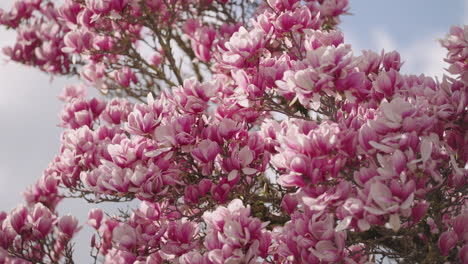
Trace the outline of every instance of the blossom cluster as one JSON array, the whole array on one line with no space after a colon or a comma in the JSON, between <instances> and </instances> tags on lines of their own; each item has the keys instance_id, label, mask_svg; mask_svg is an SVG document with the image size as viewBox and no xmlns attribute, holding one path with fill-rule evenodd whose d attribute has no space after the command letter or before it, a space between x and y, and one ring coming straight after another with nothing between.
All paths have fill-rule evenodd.
<instances>
[{"instance_id":1,"label":"blossom cluster","mask_svg":"<svg viewBox=\"0 0 468 264\"><path fill-rule=\"evenodd\" d=\"M230 12L217 10L232 1L174 1L170 3L162 1L71 0L55 10L65 38L59 49L74 67L78 56L84 66L79 71L85 82L105 92L116 85L131 98L115 97L111 99L87 98L84 85L68 86L60 97L66 103L59 120L64 129L60 151L38 182L25 192L27 206L21 206L3 217L0 246L6 254L32 261L48 257L55 260L66 250L68 241L79 228L72 216L56 216L55 207L64 197L81 197L91 202L140 200L139 207L121 215L107 216L99 209L90 211L88 224L98 232L91 238L92 254L108 263L171 263L194 264L249 263L368 263L376 256L389 256L412 263L468 263L467 145L468 104L467 75L468 27L453 27L441 43L447 50L448 75L439 80L423 75L405 75L400 72L402 61L398 52L365 51L356 55L336 26L349 9L347 0L301 1L271 0L258 3L250 21L233 19ZM20 12L1 13L2 23L16 28L21 20L34 21L33 11L42 9L40 2L27 2ZM54 252L36 256L11 241L28 238L32 247L48 244L40 239L49 235L60 244ZM192 78L184 77L169 46L174 43L191 58ZM148 39L158 39L148 62L136 48ZM210 12L220 12L226 21L221 26L210 18ZM201 66L205 66L210 75L205 82ZM170 85L163 90L158 80ZM29 57L22 62L34 61L38 59ZM69 190L60 194L59 187Z\"/></svg>"},{"instance_id":2,"label":"blossom cluster","mask_svg":"<svg viewBox=\"0 0 468 264\"><path fill-rule=\"evenodd\" d=\"M37 203L31 208L21 205L14 209L8 214L4 212L0 213L0 261L3 263L21 263L42 262L47 261L51 263L57 261L70 254L71 244L72 237L81 229L76 218L70 215L58 216L56 212L47 207L41 203ZM48 247L44 247L44 241L47 241Z\"/></svg>"},{"instance_id":3,"label":"blossom cluster","mask_svg":"<svg viewBox=\"0 0 468 264\"><path fill-rule=\"evenodd\" d=\"M244 0L225 6L225 1L204 1L116 0L88 0L84 1L72 0L59 1L55 0L16 0L11 10L0 10L0 24L17 30L16 44L4 48L4 52L11 60L35 67L53 75L77 75L104 92L115 91L133 96L144 96L155 89L163 89L165 85L181 84L187 76L179 66L179 58L189 64L191 60L199 60L206 63L210 61L216 45L222 45L242 23L236 10L240 6L244 9ZM203 79L201 67L193 62L190 74L196 74L199 80ZM182 56L175 56L175 50L185 53L189 60Z\"/></svg>"}]
</instances>

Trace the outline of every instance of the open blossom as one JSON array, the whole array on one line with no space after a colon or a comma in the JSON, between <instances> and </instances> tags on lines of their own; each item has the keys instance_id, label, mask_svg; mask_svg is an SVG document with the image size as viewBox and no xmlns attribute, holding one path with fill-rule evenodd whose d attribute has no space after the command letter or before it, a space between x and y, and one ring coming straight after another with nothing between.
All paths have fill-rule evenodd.
<instances>
[{"instance_id":1,"label":"open blossom","mask_svg":"<svg viewBox=\"0 0 468 264\"><path fill-rule=\"evenodd\" d=\"M203 140L198 146L197 148L192 151L192 156L194 157L201 162L204 163L212 162L220 151L220 149L219 145L215 142L208 140Z\"/></svg>"},{"instance_id":2,"label":"open blossom","mask_svg":"<svg viewBox=\"0 0 468 264\"><path fill-rule=\"evenodd\" d=\"M93 38L93 34L91 32L87 31L71 31L65 35L64 44L65 42L66 47L62 48L62 51L66 53L82 53L91 49L92 47Z\"/></svg>"},{"instance_id":3,"label":"open blossom","mask_svg":"<svg viewBox=\"0 0 468 264\"><path fill-rule=\"evenodd\" d=\"M453 226L454 230L457 235L459 239L459 240L468 241L468 229L467 225L468 221L468 214L466 213L459 215L455 218L453 222Z\"/></svg>"},{"instance_id":4,"label":"open blossom","mask_svg":"<svg viewBox=\"0 0 468 264\"><path fill-rule=\"evenodd\" d=\"M31 214L31 218L30 220L33 227L33 235L38 238L40 239L46 237L51 231L53 227L53 225L56 219L52 212L46 207L40 203L35 205L32 213Z\"/></svg>"},{"instance_id":5,"label":"open blossom","mask_svg":"<svg viewBox=\"0 0 468 264\"><path fill-rule=\"evenodd\" d=\"M94 228L97 229L99 228L103 219L103 213L101 209L95 208L96 209L92 209L88 214L88 224Z\"/></svg>"},{"instance_id":6,"label":"open blossom","mask_svg":"<svg viewBox=\"0 0 468 264\"><path fill-rule=\"evenodd\" d=\"M346 155L341 155L345 153L339 153L335 155L331 155L334 150L343 147L339 136L342 136L339 126L329 122L324 122L319 126L312 122L299 122L297 123L291 123L278 137L278 143L280 144L277 149L281 151L273 157L273 164L280 168L289 168L289 173L282 175L279 180L281 185L288 186L304 186L309 180L313 185L323 180L327 173L333 176L337 174L346 160ZM296 138L296 140L291 139Z\"/></svg>"},{"instance_id":7,"label":"open blossom","mask_svg":"<svg viewBox=\"0 0 468 264\"><path fill-rule=\"evenodd\" d=\"M227 207L220 206L213 212L206 212L203 217L208 227L208 234L205 240L205 245L209 251L208 256L209 260L216 264L236 262L255 263L258 257L266 258L269 245L271 242L271 235L265 228L266 225L259 220L250 216L250 209L243 206L241 200L232 200Z\"/></svg>"},{"instance_id":8,"label":"open blossom","mask_svg":"<svg viewBox=\"0 0 468 264\"><path fill-rule=\"evenodd\" d=\"M90 100L83 98L74 98L68 103L61 116L62 121L62 125L68 127L75 129L80 127L85 126L91 127L93 122L94 122L104 109L105 103L98 99L94 98Z\"/></svg>"},{"instance_id":9,"label":"open blossom","mask_svg":"<svg viewBox=\"0 0 468 264\"><path fill-rule=\"evenodd\" d=\"M60 231L68 237L70 238L77 232L82 228L78 226L78 221L74 216L68 215L67 215L60 217L58 220L58 226Z\"/></svg>"},{"instance_id":10,"label":"open blossom","mask_svg":"<svg viewBox=\"0 0 468 264\"><path fill-rule=\"evenodd\" d=\"M165 253L169 254L173 254L179 256L188 252L194 249L198 246L197 243L196 236L198 232L198 227L196 223L188 221L182 220L170 222L167 230L166 237L165 237L167 242L162 245L162 249Z\"/></svg>"},{"instance_id":11,"label":"open blossom","mask_svg":"<svg viewBox=\"0 0 468 264\"><path fill-rule=\"evenodd\" d=\"M453 74L457 74L461 75L462 79L465 84L467 83L467 77L466 72L467 66L466 59L467 55L466 50L468 46L468 40L466 34L468 27L465 25L463 28L458 26L452 26L450 30L450 34L447 35L445 39L441 40L441 44L448 49L448 55L445 60L450 64L448 71Z\"/></svg>"},{"instance_id":12,"label":"open blossom","mask_svg":"<svg viewBox=\"0 0 468 264\"><path fill-rule=\"evenodd\" d=\"M263 47L265 43L265 33L257 29L251 31L247 31L243 26L237 32L233 34L229 41L225 45L227 51L222 53L222 60L226 65L235 67L239 67L256 64L257 58L261 53Z\"/></svg>"},{"instance_id":13,"label":"open blossom","mask_svg":"<svg viewBox=\"0 0 468 264\"><path fill-rule=\"evenodd\" d=\"M105 70L104 65L100 64L88 64L83 67L83 69L80 74L84 79L91 83L100 84L101 80L104 76L104 72ZM100 89L99 85L97 85Z\"/></svg>"},{"instance_id":14,"label":"open blossom","mask_svg":"<svg viewBox=\"0 0 468 264\"><path fill-rule=\"evenodd\" d=\"M89 188L97 192L104 193L111 193L115 192L119 193L123 193L127 192L130 184L130 176L132 172L129 168L122 169L115 165L108 164L106 165L102 165L95 169L89 172L82 172L80 176L81 181Z\"/></svg>"},{"instance_id":15,"label":"open blossom","mask_svg":"<svg viewBox=\"0 0 468 264\"><path fill-rule=\"evenodd\" d=\"M213 51L213 44L216 38L216 31L212 28L204 26L199 26L198 23L192 23L197 29L187 29L187 33L191 39L191 44L197 58L205 62L209 62L212 56L211 54ZM189 26L185 28L189 28Z\"/></svg>"},{"instance_id":16,"label":"open blossom","mask_svg":"<svg viewBox=\"0 0 468 264\"><path fill-rule=\"evenodd\" d=\"M23 194L28 205L33 205L39 203L39 202L44 205L53 210L62 199L59 194L58 190L59 180L55 176L57 175L53 172L46 170L42 176L34 185L29 186Z\"/></svg>"},{"instance_id":17,"label":"open blossom","mask_svg":"<svg viewBox=\"0 0 468 264\"><path fill-rule=\"evenodd\" d=\"M335 233L332 217L316 215L310 218L305 215L295 214L291 221L287 223L283 229L273 233L276 239L280 241L277 253L280 260L283 261L287 259L292 260L298 263L335 263L345 259L344 248L344 243L347 235L342 231ZM297 237L302 239L293 239ZM307 245L305 248L302 244Z\"/></svg>"},{"instance_id":18,"label":"open blossom","mask_svg":"<svg viewBox=\"0 0 468 264\"><path fill-rule=\"evenodd\" d=\"M314 27L313 24L317 22L317 20L313 21L312 15L311 14L310 9L305 6L301 6L293 11L287 11L278 16L275 25L278 30L284 32L289 32L295 30L302 30L302 29Z\"/></svg>"},{"instance_id":19,"label":"open blossom","mask_svg":"<svg viewBox=\"0 0 468 264\"><path fill-rule=\"evenodd\" d=\"M439 248L444 256L447 256L456 244L458 242L456 238L456 234L452 231L453 232L444 232L440 237L438 243Z\"/></svg>"},{"instance_id":20,"label":"open blossom","mask_svg":"<svg viewBox=\"0 0 468 264\"><path fill-rule=\"evenodd\" d=\"M124 248L129 251L135 246L136 242L136 234L133 228L128 225L124 224L122 224L113 229L113 233L112 235L114 243L116 243L119 247Z\"/></svg>"},{"instance_id":21,"label":"open blossom","mask_svg":"<svg viewBox=\"0 0 468 264\"><path fill-rule=\"evenodd\" d=\"M25 227L28 227L24 225L28 224L27 223L28 210L26 207L22 206L17 208L12 212L11 217L10 223L14 230L17 234L21 234Z\"/></svg>"},{"instance_id":22,"label":"open blossom","mask_svg":"<svg viewBox=\"0 0 468 264\"><path fill-rule=\"evenodd\" d=\"M86 90L84 86L82 85L70 85L65 87L62 93L59 97L62 100L66 102L70 102L73 98L81 98L86 96Z\"/></svg>"},{"instance_id":23,"label":"open blossom","mask_svg":"<svg viewBox=\"0 0 468 264\"><path fill-rule=\"evenodd\" d=\"M198 113L202 112L206 110L208 106L208 102L211 100L215 93L217 88L217 83L210 83L202 84L193 78L185 80L182 87L178 87L173 89L174 99L183 111L190 113Z\"/></svg>"},{"instance_id":24,"label":"open blossom","mask_svg":"<svg viewBox=\"0 0 468 264\"><path fill-rule=\"evenodd\" d=\"M132 112L128 116L128 121L126 124L126 130L133 134L142 135L147 134L151 134L156 127L160 122L160 121L156 113L153 112L149 106L145 105L136 104Z\"/></svg>"},{"instance_id":25,"label":"open blossom","mask_svg":"<svg viewBox=\"0 0 468 264\"><path fill-rule=\"evenodd\" d=\"M123 122L127 121L128 116L131 111L131 103L124 99L119 99L115 98L108 103L105 110L104 110L102 114L102 118L111 124L115 124L117 125Z\"/></svg>"},{"instance_id":26,"label":"open blossom","mask_svg":"<svg viewBox=\"0 0 468 264\"><path fill-rule=\"evenodd\" d=\"M115 71L114 72L114 77L117 83L125 87L129 87L131 83L136 83L139 81L138 80L134 72L128 67L124 67L120 69Z\"/></svg>"},{"instance_id":27,"label":"open blossom","mask_svg":"<svg viewBox=\"0 0 468 264\"><path fill-rule=\"evenodd\" d=\"M86 5L93 13L98 14L105 13L109 11L110 10L110 6L112 1L108 0L86 0Z\"/></svg>"}]
</instances>

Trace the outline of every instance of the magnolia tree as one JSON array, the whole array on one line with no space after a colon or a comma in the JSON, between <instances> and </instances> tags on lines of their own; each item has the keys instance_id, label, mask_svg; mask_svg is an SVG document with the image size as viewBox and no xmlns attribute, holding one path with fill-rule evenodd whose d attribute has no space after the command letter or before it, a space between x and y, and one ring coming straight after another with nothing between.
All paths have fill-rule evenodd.
<instances>
[{"instance_id":1,"label":"magnolia tree","mask_svg":"<svg viewBox=\"0 0 468 264\"><path fill-rule=\"evenodd\" d=\"M73 263L73 238L81 227L74 215L58 215L57 206L63 199L80 198L92 203L132 201L137 207L116 215L105 214L101 209L90 210L88 224L97 231L91 238L91 257L94 262L117 263L244 264L265 263L374 263L386 258L401 263L468 263L468 204L467 200L468 122L468 27L452 27L449 34L439 42L447 49L448 75L439 80L423 75L406 75L399 73L402 63L398 51L354 53L337 27L341 16L348 13L348 0L198 0L17 0L9 11L0 10L0 23L17 32L16 43L3 51L11 60L34 67L51 75L75 76L81 84L67 87L59 98L66 103L60 117L63 131L60 151L36 183L25 191L25 203L7 213L0 213L0 263ZM86 98L86 87L96 87L107 99Z\"/></svg>"}]
</instances>

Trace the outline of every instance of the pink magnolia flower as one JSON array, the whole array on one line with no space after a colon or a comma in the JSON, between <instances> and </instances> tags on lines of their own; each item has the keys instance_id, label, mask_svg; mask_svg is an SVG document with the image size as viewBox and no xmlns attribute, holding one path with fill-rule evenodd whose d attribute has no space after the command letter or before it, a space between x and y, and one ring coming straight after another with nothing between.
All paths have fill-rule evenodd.
<instances>
[{"instance_id":1,"label":"pink magnolia flower","mask_svg":"<svg viewBox=\"0 0 468 264\"><path fill-rule=\"evenodd\" d=\"M406 101L402 97L398 97L389 102L385 102L385 101L381 103L380 108L382 114L384 118L382 121L382 125L386 128L391 130L400 128L404 119L404 116L414 109L413 108L410 103ZM383 130L379 133L384 133L389 130Z\"/></svg>"},{"instance_id":2,"label":"pink magnolia flower","mask_svg":"<svg viewBox=\"0 0 468 264\"><path fill-rule=\"evenodd\" d=\"M216 32L213 28L209 27L198 27L197 29L191 37L191 41L192 47L198 59L205 62L209 62L212 56L212 47L216 37Z\"/></svg>"},{"instance_id":3,"label":"pink magnolia flower","mask_svg":"<svg viewBox=\"0 0 468 264\"><path fill-rule=\"evenodd\" d=\"M29 186L23 195L28 205L32 206L39 203L44 205L53 210L61 200L58 191L59 180L56 176L56 172L52 172L48 170L46 170L40 179L33 185Z\"/></svg>"},{"instance_id":4,"label":"pink magnolia flower","mask_svg":"<svg viewBox=\"0 0 468 264\"><path fill-rule=\"evenodd\" d=\"M464 243L466 244L459 250L459 258L463 264L468 263L468 244Z\"/></svg>"},{"instance_id":5,"label":"pink magnolia flower","mask_svg":"<svg viewBox=\"0 0 468 264\"><path fill-rule=\"evenodd\" d=\"M467 36L468 28L466 25L463 28L458 26L453 26L450 28L450 32L446 37L446 38L440 41L442 45L448 50L448 53L446 61L451 64L448 70L450 73L455 74L466 75L467 64L466 61L467 55L466 50L468 46L468 40ZM466 85L466 77L464 77L463 80Z\"/></svg>"},{"instance_id":6,"label":"pink magnolia flower","mask_svg":"<svg viewBox=\"0 0 468 264\"><path fill-rule=\"evenodd\" d=\"M93 37L94 37L92 33L88 31L82 30L77 30L75 31L71 31L66 34L64 38L65 47L61 49L63 52L68 53L82 53L86 51L88 51L92 49Z\"/></svg>"},{"instance_id":7,"label":"pink magnolia flower","mask_svg":"<svg viewBox=\"0 0 468 264\"><path fill-rule=\"evenodd\" d=\"M164 58L164 57L163 53L158 52L154 54L151 57L150 61L153 66L158 67L159 67L162 62L163 62Z\"/></svg>"},{"instance_id":8,"label":"pink magnolia flower","mask_svg":"<svg viewBox=\"0 0 468 264\"><path fill-rule=\"evenodd\" d=\"M68 27L72 28L72 25L76 25L77 23L77 17L78 13L82 10L82 6L77 3L73 2L65 2L58 10L60 17L69 23L71 25Z\"/></svg>"},{"instance_id":9,"label":"pink magnolia flower","mask_svg":"<svg viewBox=\"0 0 468 264\"><path fill-rule=\"evenodd\" d=\"M292 260L303 263L336 263L345 258L344 248L346 237L346 233L342 231L335 233L333 218L331 215L326 216L326 214L318 213L311 216L304 214L295 213L292 217L291 221L287 222L283 228L278 229L274 236L279 242L278 244L277 255L280 261L285 261Z\"/></svg>"},{"instance_id":10,"label":"pink magnolia flower","mask_svg":"<svg viewBox=\"0 0 468 264\"><path fill-rule=\"evenodd\" d=\"M429 208L429 204L426 202L418 202L420 203L416 203L412 208L412 210L411 214L414 222L416 223L422 219L426 213Z\"/></svg>"},{"instance_id":11,"label":"pink magnolia flower","mask_svg":"<svg viewBox=\"0 0 468 264\"><path fill-rule=\"evenodd\" d=\"M89 110L89 106L86 100L82 98L78 98L71 101L64 110L62 115L63 125L68 125L72 128L77 128L83 126L90 126L94 118L92 114Z\"/></svg>"},{"instance_id":12,"label":"pink magnolia flower","mask_svg":"<svg viewBox=\"0 0 468 264\"><path fill-rule=\"evenodd\" d=\"M116 82L121 85L125 87L129 87L131 83L138 83L138 80L136 74L128 67L125 66L120 69L113 72L113 76Z\"/></svg>"},{"instance_id":13,"label":"pink magnolia flower","mask_svg":"<svg viewBox=\"0 0 468 264\"><path fill-rule=\"evenodd\" d=\"M123 169L116 165L110 162L104 162L106 163L93 170L89 172L85 172L80 175L80 177L85 186L96 192L101 193L125 193L129 190L130 182L130 176L132 172L130 169L126 168Z\"/></svg>"},{"instance_id":14,"label":"pink magnolia flower","mask_svg":"<svg viewBox=\"0 0 468 264\"><path fill-rule=\"evenodd\" d=\"M295 210L298 204L297 198L295 195L291 194L287 194L283 197L281 205L282 209L286 211L288 214L292 214Z\"/></svg>"},{"instance_id":15,"label":"pink magnolia flower","mask_svg":"<svg viewBox=\"0 0 468 264\"><path fill-rule=\"evenodd\" d=\"M132 227L126 224L120 224L120 225L114 228L112 232L112 239L113 241L118 247L127 251L132 251L132 250L136 245L137 235Z\"/></svg>"},{"instance_id":16,"label":"pink magnolia flower","mask_svg":"<svg viewBox=\"0 0 468 264\"><path fill-rule=\"evenodd\" d=\"M297 7L299 2L296 0L268 0L268 4L272 7L276 9L277 11L292 10L296 7Z\"/></svg>"},{"instance_id":17,"label":"pink magnolia flower","mask_svg":"<svg viewBox=\"0 0 468 264\"><path fill-rule=\"evenodd\" d=\"M387 72L391 70L389 69L394 69L395 71L399 71L403 63L401 62L400 55L397 51L391 51L393 52L385 53L385 54L383 58L383 62L382 63L384 68Z\"/></svg>"},{"instance_id":18,"label":"pink magnolia flower","mask_svg":"<svg viewBox=\"0 0 468 264\"><path fill-rule=\"evenodd\" d=\"M86 7L94 13L97 14L102 14L106 13L110 11L111 5L112 0L86 0Z\"/></svg>"},{"instance_id":19,"label":"pink magnolia flower","mask_svg":"<svg viewBox=\"0 0 468 264\"><path fill-rule=\"evenodd\" d=\"M46 207L40 203L37 204L36 203L32 212L31 211L30 219L33 229L33 236L37 239L42 239L46 237L51 231L53 227L55 221L55 217L51 211Z\"/></svg>"},{"instance_id":20,"label":"pink magnolia flower","mask_svg":"<svg viewBox=\"0 0 468 264\"><path fill-rule=\"evenodd\" d=\"M152 134L153 130L160 124L160 119L157 114L153 112L151 108L147 105L143 104L136 104L132 112L128 116L128 121L125 125L125 129L132 134L139 135Z\"/></svg>"},{"instance_id":21,"label":"pink magnolia flower","mask_svg":"<svg viewBox=\"0 0 468 264\"><path fill-rule=\"evenodd\" d=\"M81 98L86 96L86 90L84 86L82 85L69 85L65 87L62 93L58 98L65 102L69 102L74 98Z\"/></svg>"},{"instance_id":22,"label":"pink magnolia flower","mask_svg":"<svg viewBox=\"0 0 468 264\"><path fill-rule=\"evenodd\" d=\"M27 224L28 209L24 206L20 206L16 208L10 213L10 223L13 228L17 234L21 235Z\"/></svg>"},{"instance_id":23,"label":"pink magnolia flower","mask_svg":"<svg viewBox=\"0 0 468 264\"><path fill-rule=\"evenodd\" d=\"M457 216L453 221L453 226L455 234L458 236L458 239L467 242L468 240L468 214L466 213L465 213Z\"/></svg>"},{"instance_id":24,"label":"pink magnolia flower","mask_svg":"<svg viewBox=\"0 0 468 264\"><path fill-rule=\"evenodd\" d=\"M226 202L232 188L232 187L227 178L223 177L217 184L213 184L213 185L210 190L212 197L216 199L219 203L224 203Z\"/></svg>"},{"instance_id":25,"label":"pink magnolia flower","mask_svg":"<svg viewBox=\"0 0 468 264\"><path fill-rule=\"evenodd\" d=\"M361 72L363 72L366 76L370 74L377 75L380 69L380 68L382 61L382 56L372 51L368 50L363 50L361 56L356 59L355 63Z\"/></svg>"},{"instance_id":26,"label":"pink magnolia flower","mask_svg":"<svg viewBox=\"0 0 468 264\"><path fill-rule=\"evenodd\" d=\"M128 116L131 111L131 103L129 102L125 99L114 98L107 104L106 108L103 112L101 118L110 123L110 124L114 124L118 125L122 122L126 122Z\"/></svg>"},{"instance_id":27,"label":"pink magnolia flower","mask_svg":"<svg viewBox=\"0 0 468 264\"><path fill-rule=\"evenodd\" d=\"M114 46L115 42L111 37L107 36L95 36L94 39L94 48L101 51L111 51Z\"/></svg>"},{"instance_id":28,"label":"pink magnolia flower","mask_svg":"<svg viewBox=\"0 0 468 264\"><path fill-rule=\"evenodd\" d=\"M254 164L254 160L255 161L259 155L263 154L263 146L260 146L260 150L258 154L253 150L249 148L251 147L255 148L255 144L248 144L251 146L245 146L239 149L236 145L230 152L230 157L223 160L223 168L229 173L228 178L229 181L237 181L240 173L247 175L253 175L263 168Z\"/></svg>"},{"instance_id":29,"label":"pink magnolia flower","mask_svg":"<svg viewBox=\"0 0 468 264\"><path fill-rule=\"evenodd\" d=\"M166 242L162 245L162 249L164 253L180 256L194 249L198 246L198 241L196 238L198 231L198 227L196 223L188 221L182 220L170 222L165 236Z\"/></svg>"},{"instance_id":30,"label":"pink magnolia flower","mask_svg":"<svg viewBox=\"0 0 468 264\"><path fill-rule=\"evenodd\" d=\"M106 264L110 264L117 263L115 264L135 263L142 263L137 260L137 256L133 253L128 251L121 250L114 248L110 249L107 253L106 251L104 262ZM146 262L149 263L154 263L152 262ZM159 262L154 262L157 263L161 263Z\"/></svg>"},{"instance_id":31,"label":"pink magnolia flower","mask_svg":"<svg viewBox=\"0 0 468 264\"><path fill-rule=\"evenodd\" d=\"M456 237L457 237L455 232L451 231L446 231L439 237L438 246L444 256L447 256L449 253L453 248L456 245L457 241Z\"/></svg>"},{"instance_id":32,"label":"pink magnolia flower","mask_svg":"<svg viewBox=\"0 0 468 264\"><path fill-rule=\"evenodd\" d=\"M68 102L68 103L63 110L61 116L62 122L62 126L67 127L74 129L85 126L91 127L93 122L97 119L105 107L105 103L98 99L94 98L88 101L84 98L75 98Z\"/></svg>"},{"instance_id":33,"label":"pink magnolia flower","mask_svg":"<svg viewBox=\"0 0 468 264\"><path fill-rule=\"evenodd\" d=\"M94 228L98 230L101 225L101 222L103 218L103 213L101 209L95 208L88 212L88 224Z\"/></svg>"},{"instance_id":34,"label":"pink magnolia flower","mask_svg":"<svg viewBox=\"0 0 468 264\"><path fill-rule=\"evenodd\" d=\"M232 138L242 127L242 125L233 120L228 118L224 118L219 124L218 130L221 137L225 138L226 139Z\"/></svg>"},{"instance_id":35,"label":"pink magnolia flower","mask_svg":"<svg viewBox=\"0 0 468 264\"><path fill-rule=\"evenodd\" d=\"M81 228L82 227L78 227L78 220L73 216L69 214L59 218L57 224L59 229L62 234L66 235L67 238L70 238L74 236L74 234L78 232Z\"/></svg>"},{"instance_id":36,"label":"pink magnolia flower","mask_svg":"<svg viewBox=\"0 0 468 264\"><path fill-rule=\"evenodd\" d=\"M162 210L164 209L164 205L159 203L153 203L145 201L143 201L140 205L139 210L138 208L137 214L141 214L146 218L153 221L156 221L160 219L162 215Z\"/></svg>"},{"instance_id":37,"label":"pink magnolia flower","mask_svg":"<svg viewBox=\"0 0 468 264\"><path fill-rule=\"evenodd\" d=\"M414 193L411 193L406 200L400 200L397 198L395 198L390 189L385 185L378 181L373 182L375 183L370 183L370 189L369 196L371 203L367 204L364 208L371 213L377 215L382 215L390 213L394 213L398 212L400 208L404 209L408 209L411 205L413 201L414 197Z\"/></svg>"},{"instance_id":38,"label":"pink magnolia flower","mask_svg":"<svg viewBox=\"0 0 468 264\"><path fill-rule=\"evenodd\" d=\"M257 29L251 31L247 31L243 26L238 31L233 34L229 41L224 44L227 50L226 52L222 52L222 61L227 65L239 68L242 67L255 64L257 60L254 58L258 57L258 56L266 42L266 37L264 32Z\"/></svg>"},{"instance_id":39,"label":"pink magnolia flower","mask_svg":"<svg viewBox=\"0 0 468 264\"><path fill-rule=\"evenodd\" d=\"M193 78L185 80L183 86L179 87L173 89L174 99L183 111L192 114L196 113L200 113L206 110L208 106L208 102L214 95L216 91L217 87L217 83L211 83L201 84Z\"/></svg>"},{"instance_id":40,"label":"pink magnolia flower","mask_svg":"<svg viewBox=\"0 0 468 264\"><path fill-rule=\"evenodd\" d=\"M111 3L111 7L114 12L120 12L132 1L128 0L113 0ZM117 16L116 14L115 16Z\"/></svg>"},{"instance_id":41,"label":"pink magnolia flower","mask_svg":"<svg viewBox=\"0 0 468 264\"><path fill-rule=\"evenodd\" d=\"M313 20L309 9L305 6L300 6L302 7L297 8L293 11L288 11L284 12L280 15L278 17L275 24L276 28L281 32L297 31L301 32L304 28L311 28L315 27L312 24L316 23L317 17Z\"/></svg>"},{"instance_id":42,"label":"pink magnolia flower","mask_svg":"<svg viewBox=\"0 0 468 264\"><path fill-rule=\"evenodd\" d=\"M191 251L181 256L178 260L180 264L206 264L207 262L206 260L199 252L195 251Z\"/></svg>"},{"instance_id":43,"label":"pink magnolia flower","mask_svg":"<svg viewBox=\"0 0 468 264\"><path fill-rule=\"evenodd\" d=\"M402 82L400 75L397 71L396 71L392 69L391 68L389 72L381 72L373 83L374 88L376 92L383 94L384 97L388 98L392 97L395 92L401 88Z\"/></svg>"},{"instance_id":44,"label":"pink magnolia flower","mask_svg":"<svg viewBox=\"0 0 468 264\"><path fill-rule=\"evenodd\" d=\"M217 143L210 140L202 140L195 149L192 150L191 155L197 160L202 163L209 163L214 161L216 157L220 152L221 150L218 144Z\"/></svg>"},{"instance_id":45,"label":"pink magnolia flower","mask_svg":"<svg viewBox=\"0 0 468 264\"><path fill-rule=\"evenodd\" d=\"M340 255L340 251L342 251L342 247L344 246L344 240L346 237L345 233L341 232L342 233L336 233L335 235L336 239L335 237L336 242L333 242L329 240L322 240L318 242L317 243L311 250L311 251L316 257L322 261L325 261L331 263L338 261L343 258L342 253Z\"/></svg>"},{"instance_id":46,"label":"pink magnolia flower","mask_svg":"<svg viewBox=\"0 0 468 264\"><path fill-rule=\"evenodd\" d=\"M268 253L268 248L271 242L271 235L265 228L268 223L263 223L258 219L250 216L250 209L243 206L241 200L235 199L226 207L219 206L214 212L205 212L203 216L208 228L208 233L205 239L205 247L209 250L208 255L209 260L216 264L241 262L248 263L253 263L257 257L265 258Z\"/></svg>"},{"instance_id":47,"label":"pink magnolia flower","mask_svg":"<svg viewBox=\"0 0 468 264\"><path fill-rule=\"evenodd\" d=\"M80 73L81 76L86 80L91 83L95 84L100 88L102 87L100 87L102 84L102 80L101 80L104 76L105 70L105 66L102 64L97 64L91 63L85 65Z\"/></svg>"}]
</instances>

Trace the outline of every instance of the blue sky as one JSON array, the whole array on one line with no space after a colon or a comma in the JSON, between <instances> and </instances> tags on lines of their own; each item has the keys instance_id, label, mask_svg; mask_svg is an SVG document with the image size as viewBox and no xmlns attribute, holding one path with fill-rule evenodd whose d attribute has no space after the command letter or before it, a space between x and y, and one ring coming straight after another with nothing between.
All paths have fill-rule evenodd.
<instances>
[{"instance_id":1,"label":"blue sky","mask_svg":"<svg viewBox=\"0 0 468 264\"><path fill-rule=\"evenodd\" d=\"M443 73L443 68L447 66L442 60L445 55L445 50L438 44L437 39L441 38L448 32L451 25L461 25L468 22L468 0L394 0L390 1L374 0L350 0L351 11L353 15L343 17L343 22L340 26L345 35L345 41L352 44L356 54L363 49L370 49L378 52L384 49L388 51L395 50L399 51L405 63L402 69L404 73L418 74L423 73L429 75L441 77Z\"/></svg>"},{"instance_id":2,"label":"blue sky","mask_svg":"<svg viewBox=\"0 0 468 264\"><path fill-rule=\"evenodd\" d=\"M376 28L380 28L386 31L398 40L408 42L417 41L421 36L430 34L434 32L445 32L450 25L458 23L463 23L465 18L466 1L460 0L447 0L443 1L437 0L396 0L388 1L376 0L372 1L368 0L351 0L351 11L355 15L345 17L343 27L346 30L351 29L351 31L362 32L369 31ZM360 35L363 39L366 34Z\"/></svg>"},{"instance_id":3,"label":"blue sky","mask_svg":"<svg viewBox=\"0 0 468 264\"><path fill-rule=\"evenodd\" d=\"M0 128L0 210L8 211L22 201L21 193L41 175L43 170L56 154L59 148L61 129L57 127L58 121L58 114L63 104L56 99L64 85L75 83L73 79L57 78L51 81L50 77L37 71L12 63L5 63L5 57L0 55ZM446 65L442 62L445 52L436 41L447 33L451 25L467 23L468 13L468 0L394 0L390 1L372 0L350 0L352 16L344 17L341 27L345 34L345 40L353 45L356 55L363 49L371 49L378 52L384 49L389 52L394 49L400 51L405 64L401 71L407 73L426 73L439 76L443 73L442 69ZM84 224L88 208L95 207L76 200L64 202L59 209L64 213L73 212L79 215L80 220ZM89 230L84 229L78 241L79 262L87 263ZM0 28L0 47L13 43L15 35ZM13 0L1 0L0 8L10 7Z\"/></svg>"}]
</instances>

